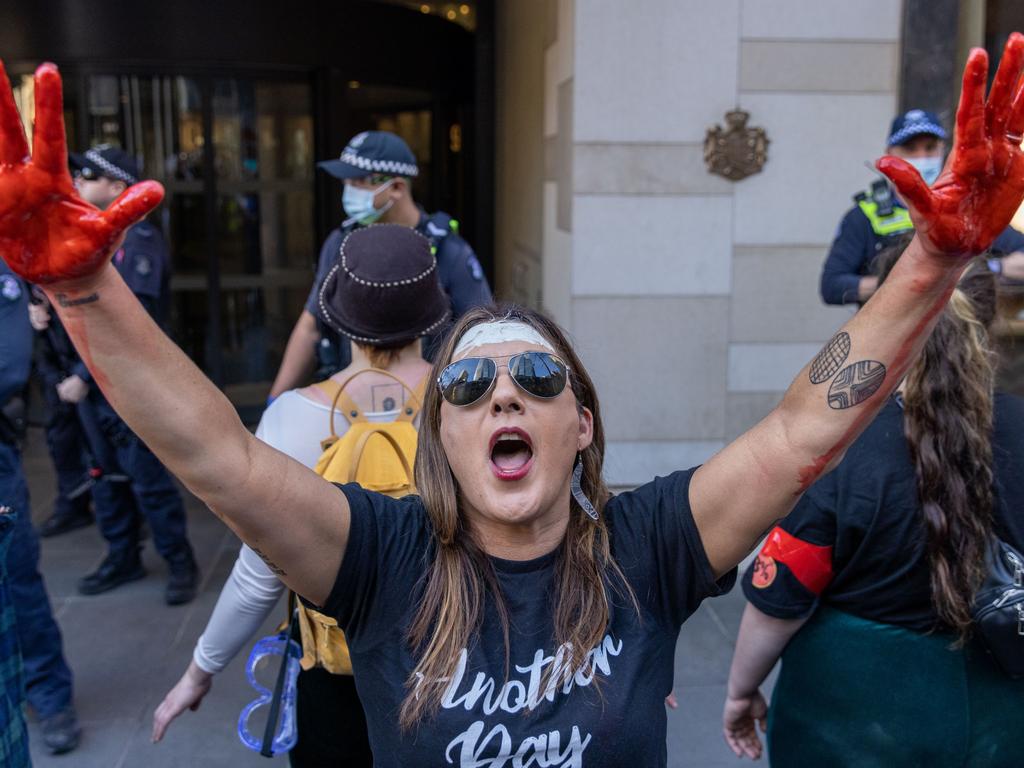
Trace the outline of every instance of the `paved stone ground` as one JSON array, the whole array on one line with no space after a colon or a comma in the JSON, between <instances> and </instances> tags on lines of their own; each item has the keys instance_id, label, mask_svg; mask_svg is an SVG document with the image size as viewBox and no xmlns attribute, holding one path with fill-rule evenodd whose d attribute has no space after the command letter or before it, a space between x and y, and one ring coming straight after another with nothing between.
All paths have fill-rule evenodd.
<instances>
[{"instance_id":1,"label":"paved stone ground","mask_svg":"<svg viewBox=\"0 0 1024 768\"><path fill-rule=\"evenodd\" d=\"M198 713L187 712L174 723L161 744L150 744L151 719L154 708L182 673L237 554L238 539L192 497L188 498L190 536L202 569L203 582L200 596L188 606L169 608L163 603L164 563L149 544L143 552L148 578L95 597L80 597L75 590L76 579L96 566L105 552L102 539L93 527L42 541L42 568L64 637L66 655L75 675L76 704L83 728L82 744L75 752L54 758L42 749L37 726L29 723L36 768L175 768L187 766L248 766L287 765L284 757L268 761L241 746L234 729L240 709L254 697L244 677L244 654L219 676ZM676 691L681 708L669 712L668 753L671 768L721 768L739 765L720 737L720 716L733 643L744 601L738 589L729 595L706 603L683 628L676 655ZM25 460L37 523L47 515L52 499L53 477L40 429L32 429ZM261 634L271 633L274 622L268 622Z\"/></svg>"}]
</instances>

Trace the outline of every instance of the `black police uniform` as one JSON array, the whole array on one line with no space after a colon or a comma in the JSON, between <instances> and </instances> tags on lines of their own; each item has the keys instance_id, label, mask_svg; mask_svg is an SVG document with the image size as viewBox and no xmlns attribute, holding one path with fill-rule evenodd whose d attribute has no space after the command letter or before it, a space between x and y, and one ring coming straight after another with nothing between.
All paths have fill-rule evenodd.
<instances>
[{"instance_id":1,"label":"black police uniform","mask_svg":"<svg viewBox=\"0 0 1024 768\"><path fill-rule=\"evenodd\" d=\"M54 619L44 582L39 570L39 543L31 521L29 493L23 472L19 446L5 417L0 416L4 422L0 429L0 507L10 508L6 515L13 515L13 537L1 567L6 573L7 589L14 608L17 635L23 658L24 678L27 699L42 721L69 710L72 703L72 675L63 654L61 633ZM0 259L0 407L24 390L30 370L32 333L28 318L26 285Z\"/></svg>"},{"instance_id":2,"label":"black police uniform","mask_svg":"<svg viewBox=\"0 0 1024 768\"><path fill-rule=\"evenodd\" d=\"M112 262L129 287L155 321L162 327L166 325L169 303L171 266L169 253L166 242L158 229L144 220L131 227L126 233L124 243L114 254Z\"/></svg>"},{"instance_id":3,"label":"black police uniform","mask_svg":"<svg viewBox=\"0 0 1024 768\"><path fill-rule=\"evenodd\" d=\"M419 222L415 229L429 239L438 261L438 277L442 288L449 297L453 320L472 307L491 304L492 294L481 265L472 248L457 232L457 222L446 213L440 212L429 215L421 207ZM306 302L306 310L316 318L321 338L317 348L317 380L324 379L348 366L352 360L349 340L340 336L321 320L318 309L319 291L326 276L339 257L342 242L349 233L359 227L358 223L334 229L325 240L319 255L316 278ZM424 346L425 355L430 359L438 341L443 337L443 332L428 339Z\"/></svg>"},{"instance_id":4,"label":"black police uniform","mask_svg":"<svg viewBox=\"0 0 1024 768\"><path fill-rule=\"evenodd\" d=\"M185 510L181 496L170 475L156 457L116 413L96 387L92 387L86 400L79 404L84 426L98 426L94 449L95 459L103 471L104 480L93 488L97 523L109 546L109 568L118 568L132 576L142 575L137 563L139 546L139 510L144 514L152 531L155 548L170 565L172 572L194 570L194 557L187 538ZM143 221L129 229L123 244L114 254L112 262L129 287L157 322L162 323L166 309L170 267L166 243L159 230ZM95 587L104 585L99 571L92 580L88 576L79 587L85 592L102 591ZM128 482L119 482L123 476Z\"/></svg>"},{"instance_id":5,"label":"black police uniform","mask_svg":"<svg viewBox=\"0 0 1024 768\"><path fill-rule=\"evenodd\" d=\"M52 311L49 328L36 332L33 358L35 370L41 385L46 414L45 429L46 442L57 478L57 496L54 502L52 515L40 526L40 536L54 535L91 523L89 480L86 457L88 445L75 404L62 401L57 394L57 385L79 370L81 363L66 332Z\"/></svg>"},{"instance_id":6,"label":"black police uniform","mask_svg":"<svg viewBox=\"0 0 1024 768\"><path fill-rule=\"evenodd\" d=\"M80 420L87 431L95 462L102 468L102 479L92 488L97 522L110 550L99 568L79 581L79 592L93 595L144 575L139 555L139 510L148 520L156 549L168 563L170 571L165 600L172 605L193 599L199 574L187 536L184 505L174 481L157 458L114 411L97 387L91 387L88 396L78 405ZM167 245L157 228L142 221L127 230L122 246L115 252L112 262L132 291L159 325L165 320L168 298L170 263ZM81 154L69 154L69 162L84 179L109 178L130 185L138 181L141 173L135 159L120 148L101 144ZM76 371L86 382L92 379L84 364Z\"/></svg>"},{"instance_id":7,"label":"black police uniform","mask_svg":"<svg viewBox=\"0 0 1024 768\"><path fill-rule=\"evenodd\" d=\"M450 299L453 321L471 307L492 303L492 295L480 264L470 245L458 235L458 223L447 214L440 212L428 215L420 208L419 220L415 229L430 240L438 261L438 276L442 287ZM410 179L416 177L419 172L415 157L408 145L398 135L385 131L364 131L351 138L337 159L318 162L318 167L341 181L377 176ZM318 294L323 281L339 255L342 242L347 234L360 225L352 223L333 231L323 243L319 257L316 277L305 308L316 320L321 339L316 350L318 365L316 380L321 380L348 366L352 360L349 339L341 337L325 325L319 317ZM430 360L443 335L443 331L425 341L423 354Z\"/></svg>"}]
</instances>

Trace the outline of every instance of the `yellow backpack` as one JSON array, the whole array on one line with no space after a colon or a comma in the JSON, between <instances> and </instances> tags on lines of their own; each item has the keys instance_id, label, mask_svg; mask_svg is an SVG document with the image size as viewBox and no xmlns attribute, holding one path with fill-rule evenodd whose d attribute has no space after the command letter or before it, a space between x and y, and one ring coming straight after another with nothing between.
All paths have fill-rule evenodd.
<instances>
[{"instance_id":1,"label":"yellow backpack","mask_svg":"<svg viewBox=\"0 0 1024 768\"><path fill-rule=\"evenodd\" d=\"M415 492L413 472L418 437L414 421L420 410L426 378L413 390L391 373L378 369L366 369L352 375L340 385L329 379L315 385L331 397L330 436L321 441L323 452L315 468L316 473L334 483L356 482L363 488L398 498ZM319 666L334 674L353 674L346 640L335 619L311 609L293 598L291 602L297 609L303 652L301 667L306 670ZM355 378L368 372L391 378L403 386L410 396L398 417L392 422L371 422L344 390ZM349 423L348 431L339 438L335 431L335 411L341 413Z\"/></svg>"}]
</instances>

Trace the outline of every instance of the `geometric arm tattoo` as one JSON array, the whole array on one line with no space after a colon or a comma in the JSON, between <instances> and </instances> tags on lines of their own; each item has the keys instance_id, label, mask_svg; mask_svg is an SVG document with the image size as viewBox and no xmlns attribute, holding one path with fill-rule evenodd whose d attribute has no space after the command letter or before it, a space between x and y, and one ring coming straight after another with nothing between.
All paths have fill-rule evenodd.
<instances>
[{"instance_id":1,"label":"geometric arm tattoo","mask_svg":"<svg viewBox=\"0 0 1024 768\"><path fill-rule=\"evenodd\" d=\"M812 384L821 384L826 382L838 372L850 353L851 347L850 335L841 331L834 336L822 349L812 361L809 371L809 378Z\"/></svg>"},{"instance_id":2,"label":"geometric arm tattoo","mask_svg":"<svg viewBox=\"0 0 1024 768\"><path fill-rule=\"evenodd\" d=\"M856 406L868 399L881 387L886 377L886 369L883 363L876 361L867 360L854 363L841 370L835 378L828 392L828 404L832 409L841 410Z\"/></svg>"}]
</instances>

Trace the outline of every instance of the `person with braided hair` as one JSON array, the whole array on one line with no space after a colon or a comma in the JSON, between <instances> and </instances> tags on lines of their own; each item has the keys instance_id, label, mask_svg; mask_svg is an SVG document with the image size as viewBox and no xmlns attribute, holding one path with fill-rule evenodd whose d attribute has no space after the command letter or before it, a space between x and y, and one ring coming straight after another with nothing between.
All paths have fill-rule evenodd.
<instances>
[{"instance_id":1,"label":"person with braided hair","mask_svg":"<svg viewBox=\"0 0 1024 768\"><path fill-rule=\"evenodd\" d=\"M1024 548L1024 428L1024 399L993 391L994 357L988 333L996 311L996 278L980 256L967 267L920 356L874 422L851 447L842 463L808 490L793 512L770 533L742 584L748 600L737 641L723 717L725 739L737 755L758 758L763 750L754 722L766 723L771 765L851 765L1008 766L1020 764L1016 736L1024 726L1024 681L1006 678L972 635L972 602L986 574L986 558L993 533L1018 550ZM781 655L782 667L769 710L758 688ZM879 258L882 282L908 243L908 237Z\"/></svg>"}]
</instances>

